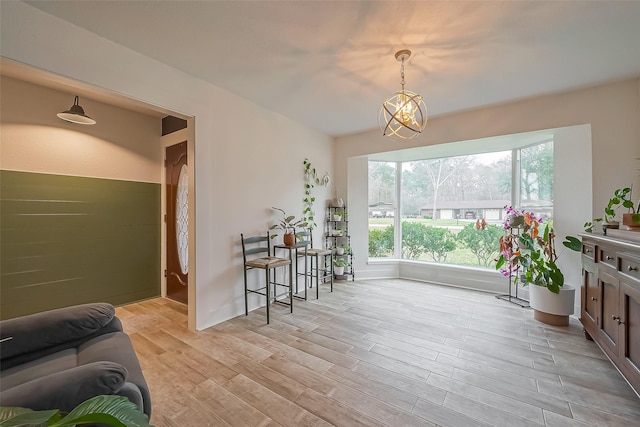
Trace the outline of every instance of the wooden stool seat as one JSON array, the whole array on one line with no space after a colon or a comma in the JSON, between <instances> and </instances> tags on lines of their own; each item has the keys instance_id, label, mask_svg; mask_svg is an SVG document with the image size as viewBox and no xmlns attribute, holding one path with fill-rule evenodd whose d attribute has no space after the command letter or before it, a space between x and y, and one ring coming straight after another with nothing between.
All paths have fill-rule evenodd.
<instances>
[{"instance_id":1,"label":"wooden stool seat","mask_svg":"<svg viewBox=\"0 0 640 427\"><path fill-rule=\"evenodd\" d=\"M279 257L270 256L249 260L246 262L246 266L256 268L274 268L282 266L288 265L292 262L288 259L282 258Z\"/></svg>"}]
</instances>

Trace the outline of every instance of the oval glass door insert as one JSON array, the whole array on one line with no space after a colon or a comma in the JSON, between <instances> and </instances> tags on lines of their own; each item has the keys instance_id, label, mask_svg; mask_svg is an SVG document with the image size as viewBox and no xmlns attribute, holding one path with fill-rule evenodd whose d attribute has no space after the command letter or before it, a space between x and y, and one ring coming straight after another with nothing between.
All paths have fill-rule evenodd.
<instances>
[{"instance_id":1,"label":"oval glass door insert","mask_svg":"<svg viewBox=\"0 0 640 427\"><path fill-rule=\"evenodd\" d=\"M182 274L188 274L188 182L187 165L183 165L180 172L177 185L176 194L176 213L175 218L176 224L176 237L178 258Z\"/></svg>"}]
</instances>

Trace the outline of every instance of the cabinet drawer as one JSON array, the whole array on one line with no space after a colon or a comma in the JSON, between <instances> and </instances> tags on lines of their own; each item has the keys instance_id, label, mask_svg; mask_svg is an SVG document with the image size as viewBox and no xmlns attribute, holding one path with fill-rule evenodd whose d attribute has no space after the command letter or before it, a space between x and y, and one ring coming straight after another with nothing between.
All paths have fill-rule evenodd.
<instances>
[{"instance_id":1,"label":"cabinet drawer","mask_svg":"<svg viewBox=\"0 0 640 427\"><path fill-rule=\"evenodd\" d=\"M598 249L598 258L597 262L608 265L616 269L616 255L615 251L606 248L600 247Z\"/></svg>"},{"instance_id":2,"label":"cabinet drawer","mask_svg":"<svg viewBox=\"0 0 640 427\"><path fill-rule=\"evenodd\" d=\"M628 257L621 253L620 258L619 271L626 276L633 278L640 286L640 260L636 258Z\"/></svg>"},{"instance_id":3,"label":"cabinet drawer","mask_svg":"<svg viewBox=\"0 0 640 427\"><path fill-rule=\"evenodd\" d=\"M585 257L593 260L595 257L595 246L591 244L585 243L583 243L582 249L582 253Z\"/></svg>"}]
</instances>

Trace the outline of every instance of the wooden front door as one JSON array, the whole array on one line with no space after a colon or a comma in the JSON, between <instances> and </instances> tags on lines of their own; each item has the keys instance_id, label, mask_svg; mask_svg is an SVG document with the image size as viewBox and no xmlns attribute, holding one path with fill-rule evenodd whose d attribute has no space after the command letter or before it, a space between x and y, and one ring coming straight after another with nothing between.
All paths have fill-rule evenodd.
<instances>
[{"instance_id":1,"label":"wooden front door","mask_svg":"<svg viewBox=\"0 0 640 427\"><path fill-rule=\"evenodd\" d=\"M165 156L166 198L166 258L167 268L166 272L167 282L167 297L186 304L188 303L188 194L187 153L187 141L166 148Z\"/></svg>"}]
</instances>

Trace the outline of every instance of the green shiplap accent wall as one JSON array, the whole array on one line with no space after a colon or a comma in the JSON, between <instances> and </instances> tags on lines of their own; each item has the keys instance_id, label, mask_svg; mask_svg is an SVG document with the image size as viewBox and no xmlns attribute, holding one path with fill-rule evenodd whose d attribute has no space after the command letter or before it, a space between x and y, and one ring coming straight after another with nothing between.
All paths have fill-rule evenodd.
<instances>
[{"instance_id":1,"label":"green shiplap accent wall","mask_svg":"<svg viewBox=\"0 0 640 427\"><path fill-rule=\"evenodd\" d=\"M60 307L91 302L107 302L117 305L128 303L160 295L161 222L161 184L1 170L0 175L0 318L4 319Z\"/></svg>"}]
</instances>

